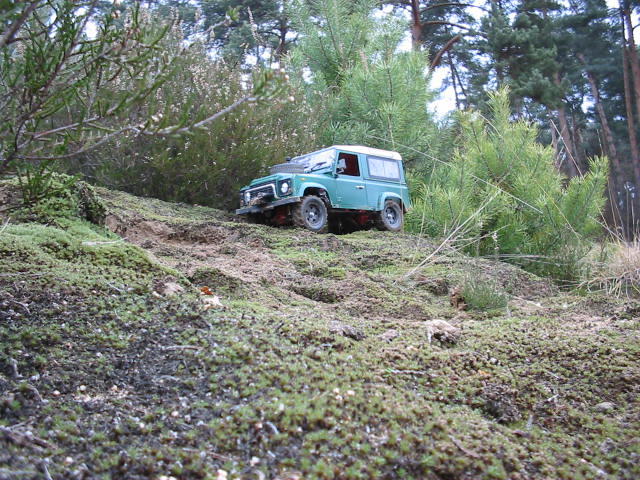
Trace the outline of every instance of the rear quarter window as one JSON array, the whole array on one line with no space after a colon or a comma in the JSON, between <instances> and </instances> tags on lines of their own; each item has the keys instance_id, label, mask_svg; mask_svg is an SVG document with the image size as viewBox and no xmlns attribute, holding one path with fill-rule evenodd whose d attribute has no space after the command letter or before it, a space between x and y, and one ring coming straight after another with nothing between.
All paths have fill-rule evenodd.
<instances>
[{"instance_id":1,"label":"rear quarter window","mask_svg":"<svg viewBox=\"0 0 640 480\"><path fill-rule=\"evenodd\" d=\"M400 181L400 166L398 160L389 159L380 157L368 156L367 159L367 164L370 178L394 181Z\"/></svg>"}]
</instances>

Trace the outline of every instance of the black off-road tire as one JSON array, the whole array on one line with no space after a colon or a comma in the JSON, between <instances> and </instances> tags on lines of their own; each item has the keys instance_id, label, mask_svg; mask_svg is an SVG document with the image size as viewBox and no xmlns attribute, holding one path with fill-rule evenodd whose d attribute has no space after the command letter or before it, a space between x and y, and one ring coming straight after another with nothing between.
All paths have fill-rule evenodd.
<instances>
[{"instance_id":1,"label":"black off-road tire","mask_svg":"<svg viewBox=\"0 0 640 480\"><path fill-rule=\"evenodd\" d=\"M266 224L266 217L261 213L251 213L246 215L246 220L248 223L259 224Z\"/></svg>"},{"instance_id":2,"label":"black off-road tire","mask_svg":"<svg viewBox=\"0 0 640 480\"><path fill-rule=\"evenodd\" d=\"M302 227L317 233L325 233L328 229L328 212L325 203L317 196L310 195L302 198L301 202L295 205L292 209L292 218L294 226Z\"/></svg>"},{"instance_id":3,"label":"black off-road tire","mask_svg":"<svg viewBox=\"0 0 640 480\"><path fill-rule=\"evenodd\" d=\"M376 215L375 222L376 226L379 230L397 232L402 230L404 218L403 215L403 210L400 204L392 200L386 200L382 210Z\"/></svg>"}]
</instances>

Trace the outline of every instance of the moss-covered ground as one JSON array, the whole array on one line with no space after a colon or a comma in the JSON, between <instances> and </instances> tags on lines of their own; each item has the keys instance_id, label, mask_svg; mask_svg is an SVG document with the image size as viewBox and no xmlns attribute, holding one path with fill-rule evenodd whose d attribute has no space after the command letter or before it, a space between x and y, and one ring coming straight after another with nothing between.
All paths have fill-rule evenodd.
<instances>
[{"instance_id":1,"label":"moss-covered ground","mask_svg":"<svg viewBox=\"0 0 640 480\"><path fill-rule=\"evenodd\" d=\"M640 305L633 301L559 292L547 282L503 263L438 254L416 269L435 249L433 241L415 236L368 231L339 236L247 224L215 210L137 198L122 193L97 190L106 207L105 227L92 224L59 206L31 215L14 215L0 224L0 478L355 479L640 479ZM507 308L459 311L451 307L448 292L472 277L482 297L507 296ZM456 343L445 343L431 337L427 322L443 319L462 330ZM206 285L223 306L200 292ZM169 295L166 285L180 285L184 290Z\"/></svg>"}]
</instances>

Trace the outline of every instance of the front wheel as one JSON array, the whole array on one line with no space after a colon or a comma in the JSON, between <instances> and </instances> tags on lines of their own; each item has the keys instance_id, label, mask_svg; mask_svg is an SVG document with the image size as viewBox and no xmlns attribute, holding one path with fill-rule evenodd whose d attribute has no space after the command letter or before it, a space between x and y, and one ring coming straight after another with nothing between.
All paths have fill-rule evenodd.
<instances>
[{"instance_id":1,"label":"front wheel","mask_svg":"<svg viewBox=\"0 0 640 480\"><path fill-rule=\"evenodd\" d=\"M305 228L318 233L326 232L328 221L328 214L326 206L322 200L319 197L310 195L303 197L302 201L293 208L292 217L294 225Z\"/></svg>"},{"instance_id":2,"label":"front wheel","mask_svg":"<svg viewBox=\"0 0 640 480\"><path fill-rule=\"evenodd\" d=\"M403 226L403 210L399 203L392 200L386 200L383 209L378 214L376 221L377 229L390 231L394 232L401 231Z\"/></svg>"}]
</instances>

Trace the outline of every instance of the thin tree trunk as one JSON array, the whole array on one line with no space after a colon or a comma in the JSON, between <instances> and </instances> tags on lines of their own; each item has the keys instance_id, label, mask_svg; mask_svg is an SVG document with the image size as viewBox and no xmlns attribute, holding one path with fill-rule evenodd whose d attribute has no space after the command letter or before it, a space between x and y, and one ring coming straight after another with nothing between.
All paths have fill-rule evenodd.
<instances>
[{"instance_id":1,"label":"thin tree trunk","mask_svg":"<svg viewBox=\"0 0 640 480\"><path fill-rule=\"evenodd\" d=\"M456 105L456 109L460 111L460 104L457 86L456 74L453 63L452 57L449 51L447 51L447 57L450 69L455 98Z\"/></svg>"},{"instance_id":2,"label":"thin tree trunk","mask_svg":"<svg viewBox=\"0 0 640 480\"><path fill-rule=\"evenodd\" d=\"M582 147L583 141L581 132L578 121L573 112L571 114L572 136L574 143L574 152L576 156L576 161L578 170L581 171L587 170L588 166L584 149Z\"/></svg>"},{"instance_id":3,"label":"thin tree trunk","mask_svg":"<svg viewBox=\"0 0 640 480\"><path fill-rule=\"evenodd\" d=\"M629 79L629 53L627 47L623 45L623 70L624 92L628 133L635 181L636 186L640 187L640 154L638 147L632 103L632 98L631 87Z\"/></svg>"},{"instance_id":4,"label":"thin tree trunk","mask_svg":"<svg viewBox=\"0 0 640 480\"><path fill-rule=\"evenodd\" d=\"M287 55L287 45L286 38L289 28L289 24L287 16L287 9L286 0L283 0L281 5L280 16L278 20L278 44L274 52L274 58L277 62L281 61L283 56Z\"/></svg>"},{"instance_id":5,"label":"thin tree trunk","mask_svg":"<svg viewBox=\"0 0 640 480\"><path fill-rule=\"evenodd\" d=\"M585 67L585 72L590 86L596 109L604 135L605 151L609 157L615 168L618 175L622 173L621 167L614 141L613 133L612 132L601 101L599 91L595 77L592 72L588 70L586 61L584 55L581 53L577 55L578 59L582 62Z\"/></svg>"},{"instance_id":6,"label":"thin tree trunk","mask_svg":"<svg viewBox=\"0 0 640 480\"><path fill-rule=\"evenodd\" d=\"M560 149L558 143L558 137L555 124L552 117L551 119L550 117L550 129L552 140L552 146L554 150L556 153L556 165L559 170L560 168L560 162L558 161L560 157L559 153Z\"/></svg>"},{"instance_id":7,"label":"thin tree trunk","mask_svg":"<svg viewBox=\"0 0 640 480\"><path fill-rule=\"evenodd\" d=\"M562 103L557 110L557 112L559 123L560 136L561 136L566 156L565 162L567 174L571 177L577 176L580 172L577 166L575 150L571 136L565 108L565 107Z\"/></svg>"},{"instance_id":8,"label":"thin tree trunk","mask_svg":"<svg viewBox=\"0 0 640 480\"><path fill-rule=\"evenodd\" d=\"M575 148L573 140L571 136L570 130L565 108L564 103L561 103L557 110L559 124L560 134L566 155L566 165L565 169L570 177L573 177L579 174L579 169L577 165L575 153ZM557 71L554 76L554 82L559 88L561 85L561 81L559 73Z\"/></svg>"},{"instance_id":9,"label":"thin tree trunk","mask_svg":"<svg viewBox=\"0 0 640 480\"><path fill-rule=\"evenodd\" d=\"M628 48L628 58L633 74L632 76L633 80L633 86L635 97L636 111L640 120L640 63L633 33L633 27L631 17L631 9L627 1L626 4L621 10L622 15L626 26L626 41Z\"/></svg>"}]
</instances>

